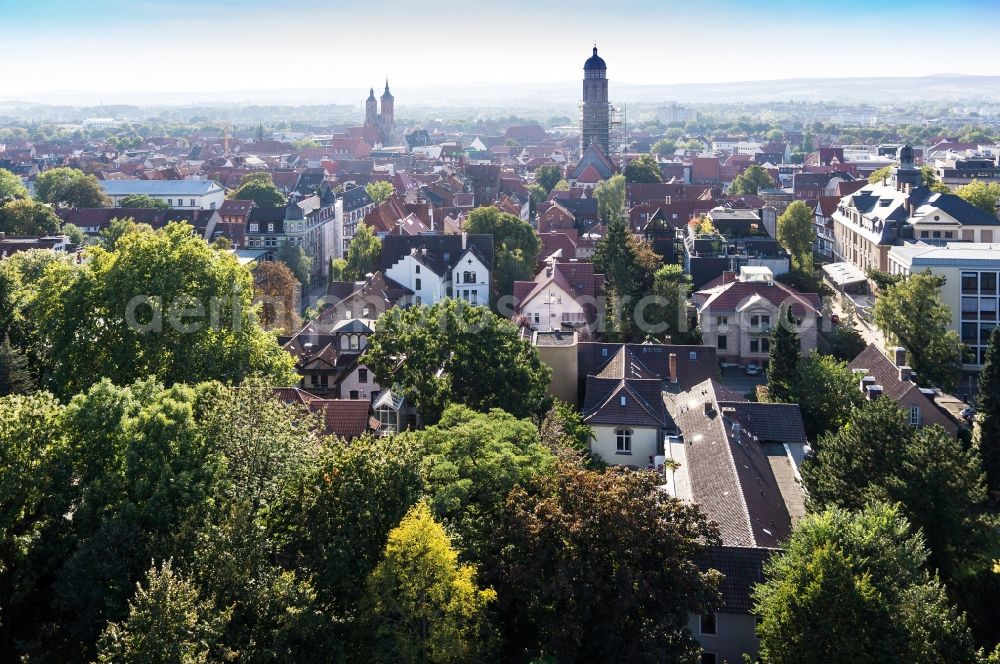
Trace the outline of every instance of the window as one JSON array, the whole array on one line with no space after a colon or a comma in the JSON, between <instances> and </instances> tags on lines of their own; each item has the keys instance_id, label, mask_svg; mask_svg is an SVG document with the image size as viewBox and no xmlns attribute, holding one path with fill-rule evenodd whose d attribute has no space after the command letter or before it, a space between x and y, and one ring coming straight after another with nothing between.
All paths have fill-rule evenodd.
<instances>
[{"instance_id":1,"label":"window","mask_svg":"<svg viewBox=\"0 0 1000 664\"><path fill-rule=\"evenodd\" d=\"M472 292L471 290L471 298L470 302L474 305L478 305L478 292L477 290L473 290Z\"/></svg>"},{"instance_id":2,"label":"window","mask_svg":"<svg viewBox=\"0 0 1000 664\"><path fill-rule=\"evenodd\" d=\"M717 326L721 327L729 325L728 324L728 320L727 316L717 316L716 318L716 322Z\"/></svg>"},{"instance_id":3,"label":"window","mask_svg":"<svg viewBox=\"0 0 1000 664\"><path fill-rule=\"evenodd\" d=\"M980 318L984 320L996 320L997 314L997 302L995 298L992 297L988 298L980 298Z\"/></svg>"},{"instance_id":4,"label":"window","mask_svg":"<svg viewBox=\"0 0 1000 664\"><path fill-rule=\"evenodd\" d=\"M761 353L769 353L769 338L761 338Z\"/></svg>"},{"instance_id":5,"label":"window","mask_svg":"<svg viewBox=\"0 0 1000 664\"><path fill-rule=\"evenodd\" d=\"M533 320L534 324L540 324L540 315L538 312L534 312L533 315Z\"/></svg>"},{"instance_id":6,"label":"window","mask_svg":"<svg viewBox=\"0 0 1000 664\"><path fill-rule=\"evenodd\" d=\"M952 231L945 231L944 234L944 238L947 239L953 239L954 237L954 232Z\"/></svg>"},{"instance_id":7,"label":"window","mask_svg":"<svg viewBox=\"0 0 1000 664\"><path fill-rule=\"evenodd\" d=\"M750 324L753 328L754 327L758 326L760 321L759 316L750 316Z\"/></svg>"},{"instance_id":8,"label":"window","mask_svg":"<svg viewBox=\"0 0 1000 664\"><path fill-rule=\"evenodd\" d=\"M700 619L700 633L706 635L714 635L717 633L716 618L716 614L701 614Z\"/></svg>"},{"instance_id":9,"label":"window","mask_svg":"<svg viewBox=\"0 0 1000 664\"><path fill-rule=\"evenodd\" d=\"M761 318L761 324L765 326L766 326L770 325L770 319L769 315L762 315Z\"/></svg>"},{"instance_id":10,"label":"window","mask_svg":"<svg viewBox=\"0 0 1000 664\"><path fill-rule=\"evenodd\" d=\"M703 650L700 660L701 664L717 664L717 657L715 653L705 652Z\"/></svg>"},{"instance_id":11,"label":"window","mask_svg":"<svg viewBox=\"0 0 1000 664\"><path fill-rule=\"evenodd\" d=\"M962 297L961 303L962 319L975 319L978 317L979 305L978 307L979 301L977 297Z\"/></svg>"},{"instance_id":12,"label":"window","mask_svg":"<svg viewBox=\"0 0 1000 664\"><path fill-rule=\"evenodd\" d=\"M349 398L353 400L355 400L359 398L359 392L356 390L351 390L349 393Z\"/></svg>"},{"instance_id":13,"label":"window","mask_svg":"<svg viewBox=\"0 0 1000 664\"><path fill-rule=\"evenodd\" d=\"M422 290L422 283L420 278L416 278L415 281L415 290Z\"/></svg>"},{"instance_id":14,"label":"window","mask_svg":"<svg viewBox=\"0 0 1000 664\"><path fill-rule=\"evenodd\" d=\"M380 427L383 433L394 433L398 431L398 413L387 406L381 406L377 411L377 415L380 423Z\"/></svg>"},{"instance_id":15,"label":"window","mask_svg":"<svg viewBox=\"0 0 1000 664\"><path fill-rule=\"evenodd\" d=\"M982 294L995 294L997 286L997 274L992 272L990 273L980 273L980 288Z\"/></svg>"},{"instance_id":16,"label":"window","mask_svg":"<svg viewBox=\"0 0 1000 664\"><path fill-rule=\"evenodd\" d=\"M922 239L930 237L929 236L929 232L925 230L923 230L920 232L920 236Z\"/></svg>"},{"instance_id":17,"label":"window","mask_svg":"<svg viewBox=\"0 0 1000 664\"><path fill-rule=\"evenodd\" d=\"M978 278L977 273L963 272L961 278L962 288L962 292L973 294L977 292Z\"/></svg>"},{"instance_id":18,"label":"window","mask_svg":"<svg viewBox=\"0 0 1000 664\"><path fill-rule=\"evenodd\" d=\"M173 207L173 199L169 198L167 200L167 205L171 207Z\"/></svg>"},{"instance_id":19,"label":"window","mask_svg":"<svg viewBox=\"0 0 1000 664\"><path fill-rule=\"evenodd\" d=\"M272 223L270 223L266 226L268 226L268 232L273 232L274 230L274 224Z\"/></svg>"},{"instance_id":20,"label":"window","mask_svg":"<svg viewBox=\"0 0 1000 664\"><path fill-rule=\"evenodd\" d=\"M349 338L349 345L350 349L355 350L360 348L360 341L358 335L351 334Z\"/></svg>"},{"instance_id":21,"label":"window","mask_svg":"<svg viewBox=\"0 0 1000 664\"><path fill-rule=\"evenodd\" d=\"M362 317L365 318L369 318L370 314L370 310L367 306L363 308L362 313Z\"/></svg>"},{"instance_id":22,"label":"window","mask_svg":"<svg viewBox=\"0 0 1000 664\"><path fill-rule=\"evenodd\" d=\"M717 338L717 348L720 350L727 350L727 341L728 343L727 335L719 335Z\"/></svg>"},{"instance_id":23,"label":"window","mask_svg":"<svg viewBox=\"0 0 1000 664\"><path fill-rule=\"evenodd\" d=\"M250 232L258 232L258 228L259 228L257 223L251 223L250 222L249 227Z\"/></svg>"},{"instance_id":24,"label":"window","mask_svg":"<svg viewBox=\"0 0 1000 664\"><path fill-rule=\"evenodd\" d=\"M914 426L919 426L921 422L921 415L919 406L911 406L909 410L909 423Z\"/></svg>"},{"instance_id":25,"label":"window","mask_svg":"<svg viewBox=\"0 0 1000 664\"><path fill-rule=\"evenodd\" d=\"M935 239L940 239L941 237L941 231L933 231L932 237Z\"/></svg>"},{"instance_id":26,"label":"window","mask_svg":"<svg viewBox=\"0 0 1000 664\"><path fill-rule=\"evenodd\" d=\"M421 272L421 267L419 264L415 266L415 274L420 274Z\"/></svg>"},{"instance_id":27,"label":"window","mask_svg":"<svg viewBox=\"0 0 1000 664\"><path fill-rule=\"evenodd\" d=\"M359 368L358 373L358 379L359 383L368 383L368 370L365 368Z\"/></svg>"},{"instance_id":28,"label":"window","mask_svg":"<svg viewBox=\"0 0 1000 664\"><path fill-rule=\"evenodd\" d=\"M190 207L195 207L196 205L196 201L193 197L189 202L190 202Z\"/></svg>"},{"instance_id":29,"label":"window","mask_svg":"<svg viewBox=\"0 0 1000 664\"><path fill-rule=\"evenodd\" d=\"M616 454L631 454L632 431L629 429L621 428L616 430Z\"/></svg>"}]
</instances>

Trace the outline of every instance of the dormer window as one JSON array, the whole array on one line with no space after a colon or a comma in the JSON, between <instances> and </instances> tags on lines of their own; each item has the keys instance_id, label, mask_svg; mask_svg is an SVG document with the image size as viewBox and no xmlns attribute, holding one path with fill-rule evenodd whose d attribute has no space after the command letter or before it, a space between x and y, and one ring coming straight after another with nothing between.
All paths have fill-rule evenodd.
<instances>
[{"instance_id":1,"label":"dormer window","mask_svg":"<svg viewBox=\"0 0 1000 664\"><path fill-rule=\"evenodd\" d=\"M623 407L627 405L627 398L625 395L621 395L623 396L620 396L620 405Z\"/></svg>"}]
</instances>

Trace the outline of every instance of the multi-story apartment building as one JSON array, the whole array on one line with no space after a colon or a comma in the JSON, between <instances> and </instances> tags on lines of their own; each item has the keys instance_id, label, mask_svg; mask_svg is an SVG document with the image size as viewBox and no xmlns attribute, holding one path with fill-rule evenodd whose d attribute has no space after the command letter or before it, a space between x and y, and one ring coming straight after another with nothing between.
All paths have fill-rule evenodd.
<instances>
[{"instance_id":1,"label":"multi-story apartment building","mask_svg":"<svg viewBox=\"0 0 1000 664\"><path fill-rule=\"evenodd\" d=\"M951 242L941 246L923 243L910 243L891 248L888 253L888 265L890 273L904 275L928 270L945 280L939 292L942 299L952 311L951 329L959 334L966 351L963 364L966 369L979 369L984 362L986 349L992 330L997 326L1000 309L1000 291L997 286L1000 273L1000 246L991 244Z\"/></svg>"}]
</instances>

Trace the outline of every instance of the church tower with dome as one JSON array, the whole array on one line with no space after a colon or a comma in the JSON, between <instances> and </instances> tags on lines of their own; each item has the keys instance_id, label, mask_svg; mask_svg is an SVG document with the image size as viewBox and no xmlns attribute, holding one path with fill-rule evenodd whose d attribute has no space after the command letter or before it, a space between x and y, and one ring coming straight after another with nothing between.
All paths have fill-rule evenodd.
<instances>
[{"instance_id":1,"label":"church tower with dome","mask_svg":"<svg viewBox=\"0 0 1000 664\"><path fill-rule=\"evenodd\" d=\"M595 44L592 56L584 63L583 94L581 108L581 141L580 150L581 156L592 143L596 143L603 151L605 155L609 154L610 130L610 107L608 95L607 67L605 62L598 54L598 50Z\"/></svg>"}]
</instances>

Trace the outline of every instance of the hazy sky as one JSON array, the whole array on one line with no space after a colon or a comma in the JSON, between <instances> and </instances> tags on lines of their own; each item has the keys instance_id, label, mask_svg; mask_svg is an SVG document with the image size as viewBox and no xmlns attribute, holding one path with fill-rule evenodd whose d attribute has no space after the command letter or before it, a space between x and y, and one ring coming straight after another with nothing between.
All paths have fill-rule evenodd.
<instances>
[{"instance_id":1,"label":"hazy sky","mask_svg":"<svg viewBox=\"0 0 1000 664\"><path fill-rule=\"evenodd\" d=\"M657 0L580 0L556 3L545 0L379 1L297 0L0 0L0 25L5 39L0 70L0 98L43 96L62 92L115 93L303 88L377 88L387 73L394 87L451 84L567 81L577 79L594 41L609 64L609 79L635 84L694 83L802 77L913 76L937 73L1000 74L1000 57L993 44L1000 21L1000 0Z\"/></svg>"}]
</instances>

